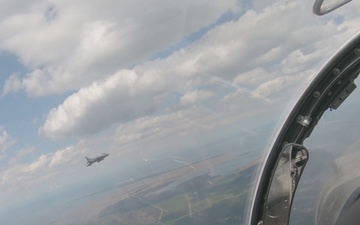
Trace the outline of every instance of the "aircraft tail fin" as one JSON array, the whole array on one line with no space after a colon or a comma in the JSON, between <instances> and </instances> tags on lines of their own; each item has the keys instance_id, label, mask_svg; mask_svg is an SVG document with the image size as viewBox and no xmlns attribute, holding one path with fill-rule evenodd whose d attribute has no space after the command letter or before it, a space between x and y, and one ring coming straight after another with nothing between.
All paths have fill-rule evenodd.
<instances>
[{"instance_id":1,"label":"aircraft tail fin","mask_svg":"<svg viewBox=\"0 0 360 225\"><path fill-rule=\"evenodd\" d=\"M85 156L86 160L89 162L90 162L90 158L89 158Z\"/></svg>"}]
</instances>

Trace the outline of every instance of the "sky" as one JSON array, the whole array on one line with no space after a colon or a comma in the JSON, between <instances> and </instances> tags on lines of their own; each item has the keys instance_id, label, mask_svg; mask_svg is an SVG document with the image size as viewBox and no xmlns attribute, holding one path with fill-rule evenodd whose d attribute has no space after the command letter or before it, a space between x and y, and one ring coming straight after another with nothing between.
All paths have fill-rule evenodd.
<instances>
[{"instance_id":1,"label":"sky","mask_svg":"<svg viewBox=\"0 0 360 225\"><path fill-rule=\"evenodd\" d=\"M291 106L302 87L309 82L330 56L357 33L360 21L358 17L359 3L353 2L323 17L315 16L312 12L313 1L190 0L174 1L156 0L152 1L138 0L104 1L31 0L27 1L2 1L0 12L0 85L1 89L0 108L0 198L10 203L0 207L0 211L26 204L47 194L75 192L81 188L90 191L97 188L89 184L100 177L107 183L116 174L123 179L128 179L127 171L131 168L134 175L147 170L143 163L181 155L191 161L191 153L199 158L214 154L222 145L236 147L240 153L249 150L264 151L271 135L259 142L255 141L268 130L273 130ZM104 152L110 153L106 167L86 168L84 156L93 157Z\"/></svg>"}]
</instances>

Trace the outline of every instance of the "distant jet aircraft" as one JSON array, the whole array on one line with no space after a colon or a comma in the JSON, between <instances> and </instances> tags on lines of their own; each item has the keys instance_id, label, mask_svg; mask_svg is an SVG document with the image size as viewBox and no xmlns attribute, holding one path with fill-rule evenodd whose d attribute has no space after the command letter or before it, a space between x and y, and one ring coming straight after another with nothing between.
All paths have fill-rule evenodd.
<instances>
[{"instance_id":1,"label":"distant jet aircraft","mask_svg":"<svg viewBox=\"0 0 360 225\"><path fill-rule=\"evenodd\" d=\"M85 157L87 161L86 166L91 166L93 163L102 161L102 160L108 156L110 155L107 153L103 153L103 154L97 157L93 158L91 158Z\"/></svg>"}]
</instances>

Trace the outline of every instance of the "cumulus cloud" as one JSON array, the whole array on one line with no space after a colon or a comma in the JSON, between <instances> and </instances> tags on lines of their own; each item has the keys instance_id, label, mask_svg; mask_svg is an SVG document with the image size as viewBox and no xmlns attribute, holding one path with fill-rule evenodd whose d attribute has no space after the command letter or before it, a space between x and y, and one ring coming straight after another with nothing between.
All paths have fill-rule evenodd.
<instances>
[{"instance_id":1,"label":"cumulus cloud","mask_svg":"<svg viewBox=\"0 0 360 225\"><path fill-rule=\"evenodd\" d=\"M123 124L119 125L114 135L114 141L116 148L130 144L136 144L136 146L144 146L144 148L155 148L165 142L170 142L164 146L168 149L176 148L174 143L184 146L186 141L188 143L199 141L201 138L206 137L206 133L218 130L217 134L221 136L233 129L240 131L245 128L249 130L253 129L262 124L264 119L258 119L263 118L269 119L264 114L268 115L272 110L277 109L261 99L253 98L250 94L240 89L219 99L219 96L215 96L216 101L204 102L192 105L191 107L184 107L167 114L147 116L136 119ZM141 152L147 151L140 147ZM204 142L212 141L210 137L210 140L204 140Z\"/></svg>"},{"instance_id":2,"label":"cumulus cloud","mask_svg":"<svg viewBox=\"0 0 360 225\"><path fill-rule=\"evenodd\" d=\"M180 104L185 104L183 105L190 104L194 104L200 101L202 101L212 96L213 95L211 92L207 91L203 91L199 90L201 91L190 91L186 93L182 96L180 100Z\"/></svg>"},{"instance_id":3,"label":"cumulus cloud","mask_svg":"<svg viewBox=\"0 0 360 225\"><path fill-rule=\"evenodd\" d=\"M260 83L265 82L269 80L269 77L273 77L269 72L264 69L260 67L256 67L258 68L255 68L240 74L236 76L234 80L233 79L234 84L243 85L255 86L259 84Z\"/></svg>"},{"instance_id":4,"label":"cumulus cloud","mask_svg":"<svg viewBox=\"0 0 360 225\"><path fill-rule=\"evenodd\" d=\"M36 184L41 181L55 175L55 174L63 172L62 170L55 170L53 169L59 167L62 165L67 165L72 162L77 161L77 157L82 151L76 151L74 146L69 146L69 147L55 151L54 153L49 153L41 155L33 161L29 163L19 163L13 160L10 167L6 168L3 168L0 170L3 175L0 180L0 186L2 185L5 187L13 187L20 184L25 186L25 184L30 185ZM18 152L17 157L23 157L35 151L35 147L31 147L22 149Z\"/></svg>"},{"instance_id":5,"label":"cumulus cloud","mask_svg":"<svg viewBox=\"0 0 360 225\"><path fill-rule=\"evenodd\" d=\"M17 91L21 89L22 88L22 84L19 78L19 74L15 74L17 73L10 75L10 77L6 80L4 85L3 88L2 93L2 97L3 97L10 92L15 91Z\"/></svg>"},{"instance_id":6,"label":"cumulus cloud","mask_svg":"<svg viewBox=\"0 0 360 225\"><path fill-rule=\"evenodd\" d=\"M142 156L152 158L163 157L170 153L171 154L175 154L179 151L184 151L188 147L193 147L199 145L199 143L204 144L209 141L213 141L213 138L203 142L198 141L205 136L207 132L211 132L216 127L224 124L227 120L214 113L210 112L204 107L193 107L188 109L183 109L179 111L164 115L152 117L148 116L131 121L125 124L120 125L114 134L112 147L113 155L117 156L126 157L133 156L135 152L138 157Z\"/></svg>"},{"instance_id":7,"label":"cumulus cloud","mask_svg":"<svg viewBox=\"0 0 360 225\"><path fill-rule=\"evenodd\" d=\"M288 76L278 77L276 78L263 83L256 88L253 92L253 96L258 97L268 96L271 95L273 96L278 93L282 95L283 95L290 92L286 89L288 89L295 86L293 85L297 83L301 84L305 78L304 74L300 74L299 76Z\"/></svg>"},{"instance_id":8,"label":"cumulus cloud","mask_svg":"<svg viewBox=\"0 0 360 225\"><path fill-rule=\"evenodd\" d=\"M0 32L0 49L13 53L26 65L30 72L23 77L11 77L3 93L20 90L18 85L9 85L21 83L20 87L26 91L29 96L41 96L49 94L60 93L69 90L75 90L89 84L95 79L102 79L117 71L141 62L172 45L200 29L211 25L223 14L230 11L234 13L238 12L238 2L234 0L225 0L220 2L216 0L179 1L171 2L163 0L149 1L140 1L124 0L116 2L110 1L79 1L75 3L67 1L39 1L35 0L28 2L18 9L16 4L9 4L9 11L1 15Z\"/></svg>"},{"instance_id":9,"label":"cumulus cloud","mask_svg":"<svg viewBox=\"0 0 360 225\"><path fill-rule=\"evenodd\" d=\"M95 132L99 129L103 129L115 120L127 121L153 112L158 105L160 100L141 93L144 90L135 86L149 85L154 82L155 86L156 80L148 77L144 79L139 78L133 71L122 71L103 82L99 83L94 83L90 86L82 89L78 92L72 95L65 100L63 104L54 109L48 114L46 122L40 131L46 135L51 137L64 136L85 132L86 133L91 133ZM65 130L63 124L68 124Z\"/></svg>"},{"instance_id":10,"label":"cumulus cloud","mask_svg":"<svg viewBox=\"0 0 360 225\"><path fill-rule=\"evenodd\" d=\"M35 152L36 150L36 148L32 146L33 147L26 147L19 150L17 152L14 157L12 157L10 161L9 161L11 165L12 165L18 161L26 156L27 156Z\"/></svg>"},{"instance_id":11,"label":"cumulus cloud","mask_svg":"<svg viewBox=\"0 0 360 225\"><path fill-rule=\"evenodd\" d=\"M152 116L143 117L129 122L119 126L115 134L115 143L118 145L122 145L134 142L138 142L140 140L145 140L149 138L155 138L160 139L163 137L169 138L169 135L181 136L185 134L194 133L200 130L209 129L215 127L215 125L219 123L219 119L217 115L203 107L192 107L192 108L180 110L175 112L164 115L152 117Z\"/></svg>"},{"instance_id":12,"label":"cumulus cloud","mask_svg":"<svg viewBox=\"0 0 360 225\"><path fill-rule=\"evenodd\" d=\"M31 172L41 169L43 167L47 166L49 162L50 158L50 156L48 155L41 155L37 160L26 167L25 166L24 172Z\"/></svg>"},{"instance_id":13,"label":"cumulus cloud","mask_svg":"<svg viewBox=\"0 0 360 225\"><path fill-rule=\"evenodd\" d=\"M64 149L56 151L51 160L49 163L49 167L53 167L57 166L61 164L65 164L71 161L72 160L74 160L74 156L76 155L75 148L72 146L71 146Z\"/></svg>"},{"instance_id":14,"label":"cumulus cloud","mask_svg":"<svg viewBox=\"0 0 360 225\"><path fill-rule=\"evenodd\" d=\"M35 152L36 150L36 148L34 147L27 147L25 148L24 148L18 151L17 156L19 157L23 157L30 154Z\"/></svg>"},{"instance_id":15,"label":"cumulus cloud","mask_svg":"<svg viewBox=\"0 0 360 225\"><path fill-rule=\"evenodd\" d=\"M165 128L161 126L162 122L162 118L156 117L158 118L144 117L139 119L138 119L122 125L117 129L116 134L115 142L118 144L126 144L132 142L137 141L141 139L145 139L150 136L158 134L164 131Z\"/></svg>"},{"instance_id":16,"label":"cumulus cloud","mask_svg":"<svg viewBox=\"0 0 360 225\"><path fill-rule=\"evenodd\" d=\"M10 136L6 130L2 130L1 134L0 135L0 152L4 152L5 151L9 148L16 143L16 140Z\"/></svg>"}]
</instances>

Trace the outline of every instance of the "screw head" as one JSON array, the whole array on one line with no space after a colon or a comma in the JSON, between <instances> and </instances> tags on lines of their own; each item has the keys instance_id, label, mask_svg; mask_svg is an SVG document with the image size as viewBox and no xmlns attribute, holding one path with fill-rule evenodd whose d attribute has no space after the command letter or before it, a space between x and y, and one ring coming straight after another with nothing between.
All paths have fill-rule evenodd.
<instances>
[{"instance_id":1,"label":"screw head","mask_svg":"<svg viewBox=\"0 0 360 225\"><path fill-rule=\"evenodd\" d=\"M318 98L320 96L320 92L319 91L315 91L313 94L313 97Z\"/></svg>"},{"instance_id":2,"label":"screw head","mask_svg":"<svg viewBox=\"0 0 360 225\"><path fill-rule=\"evenodd\" d=\"M355 54L358 55L360 54L360 48L355 48L354 51Z\"/></svg>"},{"instance_id":3,"label":"screw head","mask_svg":"<svg viewBox=\"0 0 360 225\"><path fill-rule=\"evenodd\" d=\"M338 75L340 74L340 69L336 68L333 69L333 74Z\"/></svg>"},{"instance_id":4,"label":"screw head","mask_svg":"<svg viewBox=\"0 0 360 225\"><path fill-rule=\"evenodd\" d=\"M302 116L298 116L296 119L297 122L301 122L302 120Z\"/></svg>"}]
</instances>

